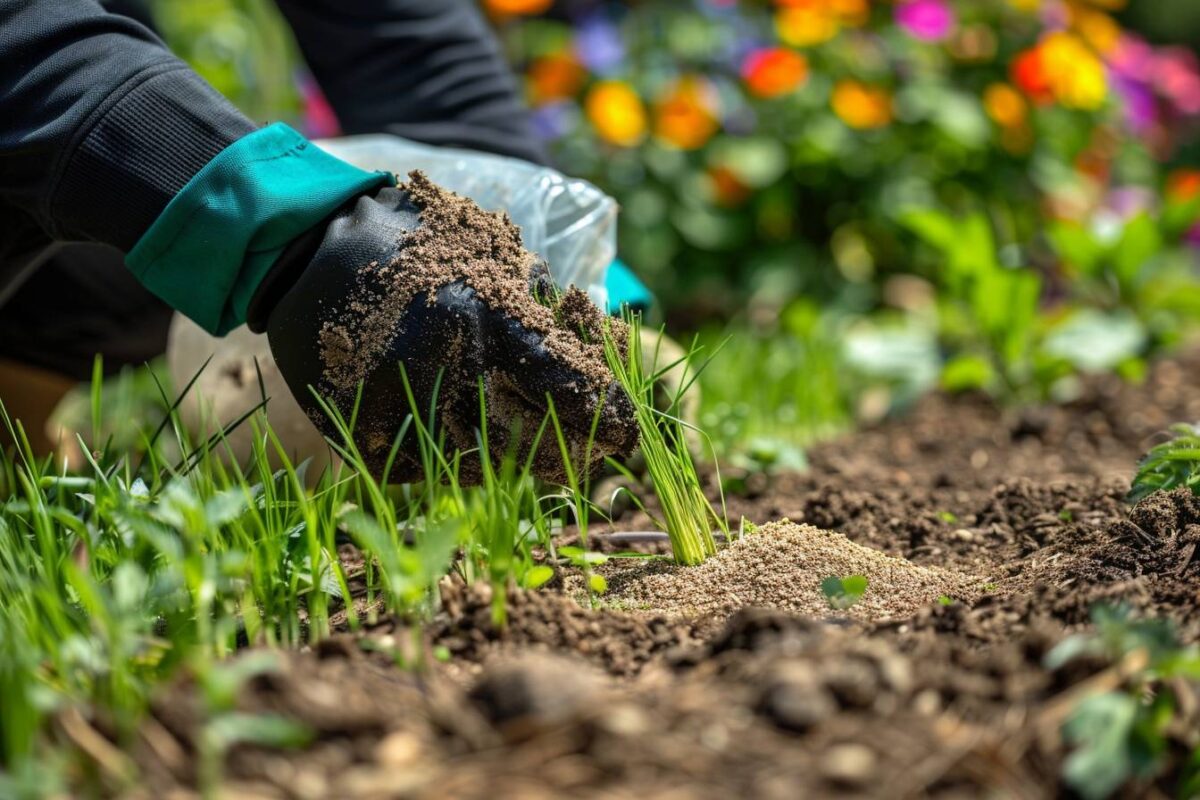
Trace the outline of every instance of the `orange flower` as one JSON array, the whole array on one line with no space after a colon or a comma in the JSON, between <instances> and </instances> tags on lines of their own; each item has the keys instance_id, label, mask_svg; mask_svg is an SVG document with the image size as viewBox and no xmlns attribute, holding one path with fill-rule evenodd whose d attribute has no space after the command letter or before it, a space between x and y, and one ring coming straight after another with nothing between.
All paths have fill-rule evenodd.
<instances>
[{"instance_id":1,"label":"orange flower","mask_svg":"<svg viewBox=\"0 0 1200 800\"><path fill-rule=\"evenodd\" d=\"M892 100L890 92L884 88L871 86L852 80L842 80L835 85L831 100L833 110L848 126L858 129L867 129L883 127L892 121Z\"/></svg>"},{"instance_id":2,"label":"orange flower","mask_svg":"<svg viewBox=\"0 0 1200 800\"><path fill-rule=\"evenodd\" d=\"M1200 194L1200 169L1182 168L1174 171L1168 176L1166 190L1167 197L1172 201L1177 202L1190 200Z\"/></svg>"},{"instance_id":3,"label":"orange flower","mask_svg":"<svg viewBox=\"0 0 1200 800\"><path fill-rule=\"evenodd\" d=\"M764 98L773 98L788 94L805 82L808 76L808 63L804 56L786 48L772 48L753 52L743 63L742 73L747 87L751 94Z\"/></svg>"},{"instance_id":4,"label":"orange flower","mask_svg":"<svg viewBox=\"0 0 1200 800\"><path fill-rule=\"evenodd\" d=\"M565 53L557 53L533 59L527 71L526 78L529 97L531 104L538 105L557 100L573 97L578 93L586 77L586 72L580 63L572 55Z\"/></svg>"},{"instance_id":5,"label":"orange flower","mask_svg":"<svg viewBox=\"0 0 1200 800\"><path fill-rule=\"evenodd\" d=\"M709 82L699 76L686 76L677 81L655 104L655 133L662 141L684 150L693 150L703 146L719 130L718 103L715 90Z\"/></svg>"},{"instance_id":6,"label":"orange flower","mask_svg":"<svg viewBox=\"0 0 1200 800\"><path fill-rule=\"evenodd\" d=\"M858 27L866 24L870 17L870 9L868 0L828 0L831 9L842 24L851 27Z\"/></svg>"},{"instance_id":7,"label":"orange flower","mask_svg":"<svg viewBox=\"0 0 1200 800\"><path fill-rule=\"evenodd\" d=\"M588 94L585 101L585 111L597 133L602 139L618 146L631 147L639 143L645 135L647 126L646 111L640 98L628 84L618 81L603 81L595 85Z\"/></svg>"},{"instance_id":8,"label":"orange flower","mask_svg":"<svg viewBox=\"0 0 1200 800\"><path fill-rule=\"evenodd\" d=\"M537 15L546 12L553 4L553 0L484 0L484 6L490 12L496 15Z\"/></svg>"},{"instance_id":9,"label":"orange flower","mask_svg":"<svg viewBox=\"0 0 1200 800\"><path fill-rule=\"evenodd\" d=\"M1025 101L1021 94L1008 84L1004 83L992 83L985 91L983 98L983 105L989 117L997 124L1004 128L1011 128L1023 125L1027 118L1028 109Z\"/></svg>"}]
</instances>

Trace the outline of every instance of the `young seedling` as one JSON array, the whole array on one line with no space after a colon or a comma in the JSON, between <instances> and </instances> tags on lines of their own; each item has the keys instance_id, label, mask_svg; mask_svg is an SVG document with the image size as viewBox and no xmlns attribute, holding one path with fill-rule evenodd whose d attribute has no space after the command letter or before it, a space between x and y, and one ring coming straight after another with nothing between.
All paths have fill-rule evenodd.
<instances>
[{"instance_id":1,"label":"young seedling","mask_svg":"<svg viewBox=\"0 0 1200 800\"><path fill-rule=\"evenodd\" d=\"M844 577L830 576L821 581L821 590L832 609L845 610L856 604L861 599L868 587L868 579L861 575L854 575Z\"/></svg>"},{"instance_id":2,"label":"young seedling","mask_svg":"<svg viewBox=\"0 0 1200 800\"><path fill-rule=\"evenodd\" d=\"M1173 438L1151 449L1140 462L1128 497L1129 503L1136 503L1156 491L1165 491L1184 486L1200 496L1200 425L1180 424L1172 427Z\"/></svg>"},{"instance_id":3,"label":"young seedling","mask_svg":"<svg viewBox=\"0 0 1200 800\"><path fill-rule=\"evenodd\" d=\"M712 529L714 525L727 537L728 531L722 495L722 513L715 511L705 494L687 440L689 430L704 435L680 417L680 401L695 379L695 374L675 390L665 411L655 406L655 396L660 377L677 364L672 363L659 368L656 349L651 372L644 369L640 319L632 315L628 321L628 343L618 342L611 328L605 336L605 349L608 362L618 382L633 402L641 439L641 450L654 491L661 507L662 519L657 523L668 533L675 561L682 565L697 565L716 553L716 544ZM686 358L690 360L695 354L694 348Z\"/></svg>"}]
</instances>

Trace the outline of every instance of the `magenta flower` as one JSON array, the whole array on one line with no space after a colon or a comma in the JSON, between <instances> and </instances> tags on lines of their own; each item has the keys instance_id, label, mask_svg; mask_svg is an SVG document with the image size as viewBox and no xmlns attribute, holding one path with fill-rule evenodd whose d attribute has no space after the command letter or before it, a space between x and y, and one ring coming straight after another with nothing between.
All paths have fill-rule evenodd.
<instances>
[{"instance_id":1,"label":"magenta flower","mask_svg":"<svg viewBox=\"0 0 1200 800\"><path fill-rule=\"evenodd\" d=\"M949 36L956 24L955 14L947 0L904 0L897 5L895 12L896 23L910 35L921 41L934 42L942 40Z\"/></svg>"}]
</instances>

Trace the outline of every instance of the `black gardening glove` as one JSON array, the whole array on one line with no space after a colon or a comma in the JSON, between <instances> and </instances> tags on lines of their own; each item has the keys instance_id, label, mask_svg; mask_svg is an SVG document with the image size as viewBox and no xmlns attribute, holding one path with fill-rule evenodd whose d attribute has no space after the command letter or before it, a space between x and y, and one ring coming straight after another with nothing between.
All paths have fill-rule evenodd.
<instances>
[{"instance_id":1,"label":"black gardening glove","mask_svg":"<svg viewBox=\"0 0 1200 800\"><path fill-rule=\"evenodd\" d=\"M274 357L293 394L321 431L338 443L342 439L308 387L333 403L349 420L362 383L353 438L372 470L381 473L396 437L413 408L401 373L402 364L419 416L453 449L466 453L478 447L481 418L480 383L487 410L489 448L495 460L510 451L525 459L546 416L549 396L572 448L576 472L593 471L607 455L629 455L638 441L632 405L607 368L601 337L609 323L583 293L573 289L558 298L544 266L521 248L518 230L503 215L491 214L414 174L412 183L358 198L318 231L291 245L257 294L250 310L250 328L267 332ZM388 478L397 482L423 478L417 431L410 423ZM564 470L553 428L547 425L534 461L537 475L561 482ZM462 477L469 482L479 478L477 454L465 457ZM587 443L598 413L594 439Z\"/></svg>"}]
</instances>

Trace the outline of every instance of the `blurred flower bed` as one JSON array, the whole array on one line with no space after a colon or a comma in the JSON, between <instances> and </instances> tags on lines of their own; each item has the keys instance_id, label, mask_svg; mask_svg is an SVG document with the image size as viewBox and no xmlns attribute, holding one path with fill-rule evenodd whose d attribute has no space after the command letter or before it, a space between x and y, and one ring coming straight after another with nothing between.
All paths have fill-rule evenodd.
<instances>
[{"instance_id":1,"label":"blurred flower bed","mask_svg":"<svg viewBox=\"0 0 1200 800\"><path fill-rule=\"evenodd\" d=\"M640 2L483 0L522 76L537 126L562 169L591 178L623 203L622 255L656 289L671 318L684 326L750 309L751 322L771 327L789 302L889 315L894 327L932 329L945 363L941 378L950 387L1049 391L1073 369L1124 369L1135 375L1139 357L1177 339L1200 315L1200 289L1192 246L1200 241L1200 172L1180 166L1200 127L1200 61L1185 47L1153 47L1115 21L1122 0L646 0Z\"/></svg>"}]
</instances>

